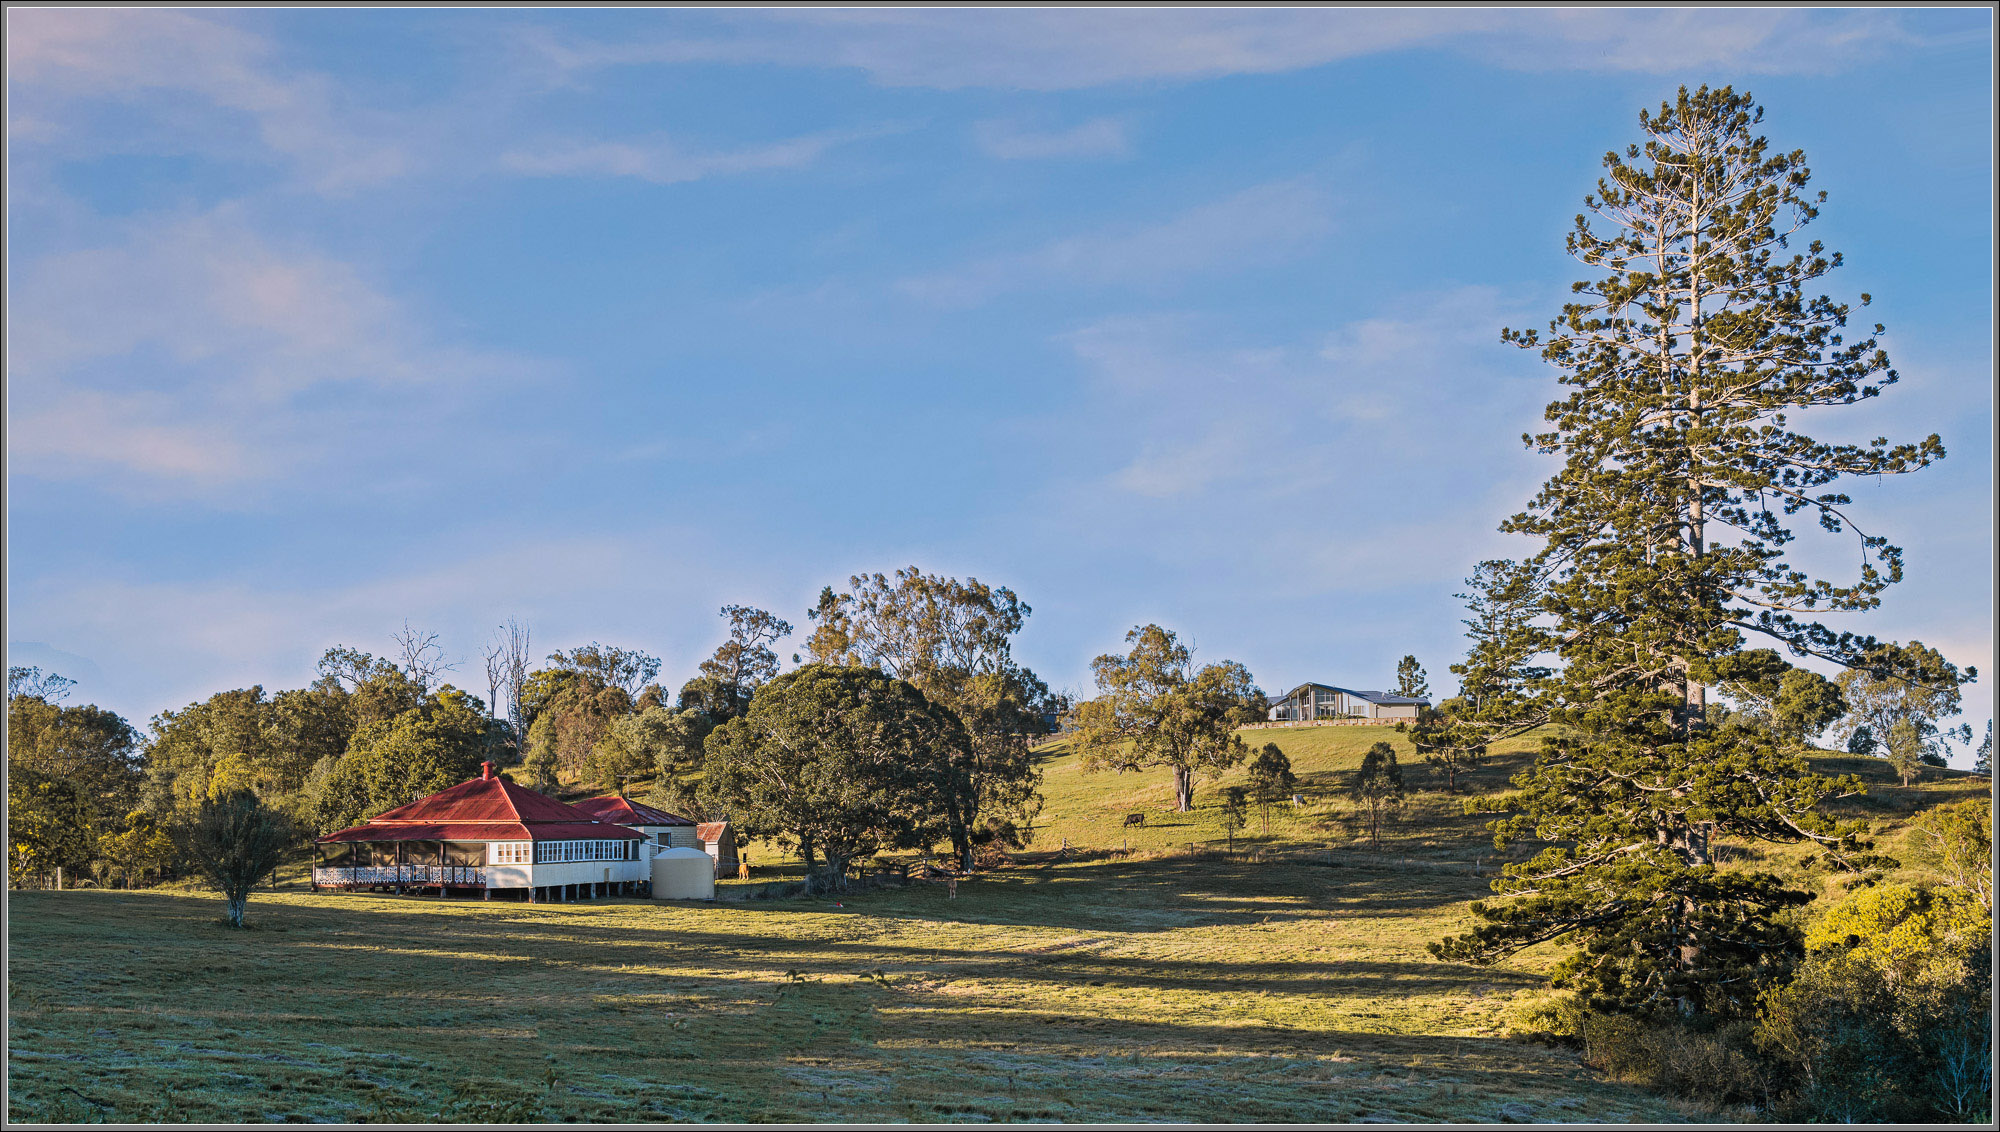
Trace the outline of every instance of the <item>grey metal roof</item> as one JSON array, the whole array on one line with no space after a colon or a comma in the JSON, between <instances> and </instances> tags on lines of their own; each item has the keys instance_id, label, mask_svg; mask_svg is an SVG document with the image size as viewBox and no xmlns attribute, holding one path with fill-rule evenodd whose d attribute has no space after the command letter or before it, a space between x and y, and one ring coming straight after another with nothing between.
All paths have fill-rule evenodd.
<instances>
[{"instance_id":1,"label":"grey metal roof","mask_svg":"<svg viewBox=\"0 0 2000 1132\"><path fill-rule=\"evenodd\" d=\"M1400 705L1419 705L1428 706L1428 699L1419 697L1409 697L1377 691L1348 691L1348 694L1372 703L1391 706Z\"/></svg>"},{"instance_id":2,"label":"grey metal roof","mask_svg":"<svg viewBox=\"0 0 2000 1132\"><path fill-rule=\"evenodd\" d=\"M1316 682L1306 682L1294 688L1280 698L1280 702L1291 699L1308 688L1314 688L1343 693L1368 702L1386 706L1416 705L1429 707L1430 701L1425 698L1402 696L1379 691L1363 691L1344 688Z\"/></svg>"}]
</instances>

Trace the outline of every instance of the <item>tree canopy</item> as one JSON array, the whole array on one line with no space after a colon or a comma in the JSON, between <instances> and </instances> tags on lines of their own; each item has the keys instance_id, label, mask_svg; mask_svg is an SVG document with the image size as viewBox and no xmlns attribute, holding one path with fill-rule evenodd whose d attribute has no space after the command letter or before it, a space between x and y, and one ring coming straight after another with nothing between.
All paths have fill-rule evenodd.
<instances>
[{"instance_id":1,"label":"tree canopy","mask_svg":"<svg viewBox=\"0 0 2000 1132\"><path fill-rule=\"evenodd\" d=\"M953 713L929 701L914 685L871 668L812 663L768 681L754 697L746 714L717 728L706 740L701 789L706 798L747 832L772 836L799 849L818 888L841 888L849 861L882 848L922 846L935 838L942 827L950 794L965 789L959 756L968 740ZM824 870L813 871L816 857Z\"/></svg>"},{"instance_id":2,"label":"tree canopy","mask_svg":"<svg viewBox=\"0 0 2000 1132\"><path fill-rule=\"evenodd\" d=\"M1191 651L1172 632L1154 624L1133 628L1125 638L1132 647L1126 655L1104 654L1092 661L1099 696L1078 706L1076 744L1087 769L1129 771L1165 766L1173 772L1177 810L1192 811L1194 785L1200 775L1216 776L1243 761L1249 751L1234 729L1257 718L1256 705L1263 698L1244 665L1224 660L1195 669Z\"/></svg>"},{"instance_id":3,"label":"tree canopy","mask_svg":"<svg viewBox=\"0 0 2000 1132\"><path fill-rule=\"evenodd\" d=\"M955 855L970 869L979 846L996 841L1019 846L1040 805L1040 774L1028 753L1033 738L1045 732L1043 717L1055 700L1043 680L1013 659L1010 645L1032 610L1010 590L980 582L928 575L913 566L898 570L893 582L882 574L851 576L849 593L839 594L827 587L808 617L816 625L806 647L816 662L871 666L911 682L930 699L954 712L968 737L960 770L970 789L953 796L945 819Z\"/></svg>"}]
</instances>

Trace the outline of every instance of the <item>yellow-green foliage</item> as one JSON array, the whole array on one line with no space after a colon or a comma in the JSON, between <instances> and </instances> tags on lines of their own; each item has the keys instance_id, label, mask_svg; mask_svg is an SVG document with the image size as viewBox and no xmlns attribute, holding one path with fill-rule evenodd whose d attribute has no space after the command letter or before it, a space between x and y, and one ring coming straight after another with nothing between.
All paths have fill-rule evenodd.
<instances>
[{"instance_id":1,"label":"yellow-green foliage","mask_svg":"<svg viewBox=\"0 0 2000 1132\"><path fill-rule=\"evenodd\" d=\"M1850 957L1873 967L1893 984L1923 977L1928 967L1942 962L1957 966L1968 952L1991 934L1991 915L1967 892L1949 889L1921 889L1898 883L1885 883L1851 891L1828 904L1809 927L1804 940L1808 950L1818 952L1847 947Z\"/></svg>"}]
</instances>

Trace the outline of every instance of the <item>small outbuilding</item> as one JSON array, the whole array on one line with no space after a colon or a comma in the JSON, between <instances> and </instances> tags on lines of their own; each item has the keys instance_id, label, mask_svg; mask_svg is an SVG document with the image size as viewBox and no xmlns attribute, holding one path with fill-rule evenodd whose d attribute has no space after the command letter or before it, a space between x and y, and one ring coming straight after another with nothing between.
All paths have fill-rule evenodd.
<instances>
[{"instance_id":1,"label":"small outbuilding","mask_svg":"<svg viewBox=\"0 0 2000 1132\"><path fill-rule=\"evenodd\" d=\"M727 821L699 823L695 829L702 848L712 860L716 876L736 876L739 869L739 854L734 832Z\"/></svg>"}]
</instances>

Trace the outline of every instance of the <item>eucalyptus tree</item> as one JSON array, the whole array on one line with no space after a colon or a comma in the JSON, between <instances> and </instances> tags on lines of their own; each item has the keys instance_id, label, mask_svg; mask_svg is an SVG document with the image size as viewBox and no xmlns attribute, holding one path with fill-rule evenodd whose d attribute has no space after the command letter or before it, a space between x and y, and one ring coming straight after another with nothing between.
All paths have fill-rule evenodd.
<instances>
[{"instance_id":1,"label":"eucalyptus tree","mask_svg":"<svg viewBox=\"0 0 2000 1132\"><path fill-rule=\"evenodd\" d=\"M1890 733L1900 723L1907 723L1915 736L1904 748L1929 765L1946 765L1944 738L1951 733L1939 730L1939 722L1961 710L1960 673L1942 654L1916 640L1905 644L1885 644L1869 652L1865 664L1841 673L1835 681L1845 712L1839 731L1850 737L1864 731L1874 742L1859 744L1872 752L1878 744L1886 745ZM1970 726L1964 728L1963 741L1970 743Z\"/></svg>"},{"instance_id":2,"label":"eucalyptus tree","mask_svg":"<svg viewBox=\"0 0 2000 1132\"><path fill-rule=\"evenodd\" d=\"M746 831L770 835L800 851L815 889L841 888L849 861L882 848L923 846L941 826L950 796L967 788L955 753L967 740L956 718L909 683L871 668L813 663L777 677L760 689L746 714L715 729L706 740L700 787L705 810L726 813Z\"/></svg>"},{"instance_id":3,"label":"eucalyptus tree","mask_svg":"<svg viewBox=\"0 0 2000 1132\"><path fill-rule=\"evenodd\" d=\"M1468 712L1487 739L1552 724L1535 764L1497 806L1496 845L1532 839L1545 847L1493 883L1503 901L1473 905L1481 921L1470 933L1433 946L1443 956L1487 962L1540 942L1559 940L1571 949L1555 976L1600 1007L1675 1013L1740 1013L1797 952L1797 936L1774 913L1808 898L1765 873L1717 871L1710 846L1717 835L1807 842L1840 865L1861 861L1864 823L1838 823L1817 808L1827 798L1860 791L1859 780L1822 778L1762 730L1709 720L1705 686L1727 680L1749 634L1844 665L1865 665L1877 642L1820 624L1821 614L1866 612L1902 574L1901 551L1860 525L1837 480L1915 472L1945 455L1937 435L1909 443L1827 443L1797 431L1795 414L1865 404L1897 379L1875 335L1847 332L1852 306L1809 291L1842 261L1816 241L1795 246L1820 207L1802 151L1776 152L1755 131L1763 115L1746 93L1702 87L1639 117L1644 142L1612 154L1566 245L1592 272L1546 333L1506 330L1502 340L1539 351L1571 392L1547 408L1548 430L1523 440L1564 464L1502 529L1534 539L1535 553L1495 574L1494 598L1525 611L1472 666L1482 678L1550 661L1548 673L1481 702ZM1852 537L1860 562L1851 578L1815 578L1787 557L1788 516L1804 512L1830 533Z\"/></svg>"},{"instance_id":4,"label":"eucalyptus tree","mask_svg":"<svg viewBox=\"0 0 2000 1132\"><path fill-rule=\"evenodd\" d=\"M1234 730L1255 717L1254 705L1262 699L1246 667L1229 660L1195 668L1191 651L1172 631L1151 624L1133 628L1125 638L1132 647L1126 655L1104 654L1092 661L1099 696L1076 706L1075 744L1086 770L1135 771L1155 766L1172 769L1177 811L1191 812L1195 783L1201 775L1217 776L1246 759L1249 749Z\"/></svg>"},{"instance_id":5,"label":"eucalyptus tree","mask_svg":"<svg viewBox=\"0 0 2000 1132\"><path fill-rule=\"evenodd\" d=\"M1010 647L1033 610L1012 591L969 578L963 580L927 574L912 566L897 570L893 580L882 574L851 576L846 594L827 587L808 616L815 626L805 648L817 662L874 667L908 681L956 715L970 740L962 751L970 790L954 798L946 823L954 854L964 868L972 868L979 844L996 840L1019 846L1040 805L1040 773L1029 752L1033 736L1043 732L1042 714L1056 700L1040 677L1014 660Z\"/></svg>"}]
</instances>

